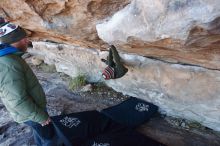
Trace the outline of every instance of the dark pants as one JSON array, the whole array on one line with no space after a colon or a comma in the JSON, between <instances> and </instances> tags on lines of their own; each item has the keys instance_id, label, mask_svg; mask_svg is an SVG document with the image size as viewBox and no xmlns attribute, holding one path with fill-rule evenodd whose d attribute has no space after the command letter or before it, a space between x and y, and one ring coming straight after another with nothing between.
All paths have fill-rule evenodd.
<instances>
[{"instance_id":1,"label":"dark pants","mask_svg":"<svg viewBox=\"0 0 220 146\"><path fill-rule=\"evenodd\" d=\"M26 122L25 123L25 124L31 127L32 127L34 139L37 145L38 146L57 146L61 144L58 144L62 142L59 142L58 137L55 132L55 130L52 123L48 124L50 125L42 126L38 123L32 121L28 121Z\"/></svg>"}]
</instances>

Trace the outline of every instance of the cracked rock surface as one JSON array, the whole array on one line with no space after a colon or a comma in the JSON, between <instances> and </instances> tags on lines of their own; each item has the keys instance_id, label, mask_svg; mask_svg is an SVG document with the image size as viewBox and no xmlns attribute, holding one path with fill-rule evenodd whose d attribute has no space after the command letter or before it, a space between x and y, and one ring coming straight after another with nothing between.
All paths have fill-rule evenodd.
<instances>
[{"instance_id":1,"label":"cracked rock surface","mask_svg":"<svg viewBox=\"0 0 220 146\"><path fill-rule=\"evenodd\" d=\"M61 73L54 72L50 70L50 72L45 72L41 67L37 67L30 64L37 76L44 89L47 96L48 105L47 106L49 113L51 116L65 113L69 113L95 109L98 110L117 104L129 97L125 96L105 86L96 84L91 84L92 90L87 92L77 91L70 91L68 88L68 84L69 76ZM148 122L139 127L138 130L148 136L152 138L170 146L213 146L220 146L220 133L211 130L196 123L190 123L189 121L182 119L177 119L169 117L164 117L166 116L158 114ZM25 125L15 123L10 117L8 113L2 103L0 103L0 146L35 146L33 141L32 132L30 128ZM27 59L28 62L31 59Z\"/></svg>"}]
</instances>

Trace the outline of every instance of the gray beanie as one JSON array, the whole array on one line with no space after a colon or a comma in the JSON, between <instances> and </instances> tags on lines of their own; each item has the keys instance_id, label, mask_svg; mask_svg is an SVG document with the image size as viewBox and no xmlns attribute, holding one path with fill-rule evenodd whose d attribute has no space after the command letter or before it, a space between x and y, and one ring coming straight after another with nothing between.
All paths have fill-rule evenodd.
<instances>
[{"instance_id":1,"label":"gray beanie","mask_svg":"<svg viewBox=\"0 0 220 146\"><path fill-rule=\"evenodd\" d=\"M24 29L14 24L9 22L5 22L3 18L0 18L0 44L6 44L4 43L10 44L14 43L21 40L21 39L25 38L27 34L26 33Z\"/></svg>"}]
</instances>

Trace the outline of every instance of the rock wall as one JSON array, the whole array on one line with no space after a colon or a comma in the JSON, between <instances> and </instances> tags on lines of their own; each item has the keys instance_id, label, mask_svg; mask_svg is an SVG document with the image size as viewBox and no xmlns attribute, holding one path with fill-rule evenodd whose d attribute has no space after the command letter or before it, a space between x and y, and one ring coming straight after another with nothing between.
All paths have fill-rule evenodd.
<instances>
[{"instance_id":1,"label":"rock wall","mask_svg":"<svg viewBox=\"0 0 220 146\"><path fill-rule=\"evenodd\" d=\"M0 0L0 14L9 20L22 26L27 29L29 35L33 41L43 41L47 43L35 42L33 52L37 53L45 57L46 62L56 64L58 70L73 76L83 73L87 76L89 81L102 81L100 69L101 71L105 65L100 62L100 58L105 57L107 52L101 52L110 44L116 45L123 59L129 70L125 77L115 80L107 81L108 85L121 92L150 101L160 106L161 111L173 116L177 116L198 121L207 126L216 130L220 131L220 109L219 92L220 48L220 13L219 0L129 0L23 0Z\"/></svg>"},{"instance_id":2,"label":"rock wall","mask_svg":"<svg viewBox=\"0 0 220 146\"><path fill-rule=\"evenodd\" d=\"M190 119L190 120L197 121L210 128L220 131L220 113L219 115L220 107L220 72L199 67L176 64L171 64L166 62L155 60L140 56L128 54L120 54L126 66L129 70L125 76L119 79L106 81L106 84L118 91L124 94L140 98L152 102L160 107L160 111L172 116ZM55 64L58 71L63 72L73 77L75 77L80 74L86 75L87 79L92 82L97 82L104 81L101 75L102 71L106 66L101 60L101 58L106 58L108 51L100 51L96 49L88 49L61 44L40 42L33 42L34 48L28 51L31 53L43 57L46 63L51 64Z\"/></svg>"},{"instance_id":3,"label":"rock wall","mask_svg":"<svg viewBox=\"0 0 220 146\"><path fill-rule=\"evenodd\" d=\"M138 55L152 57L176 63L191 64L211 69L220 69L220 52L218 48L220 44L220 13L219 0L141 0L53 0L0 0L0 15L4 16L8 19L22 26L28 30L33 40L39 40L66 43L87 48L96 48L102 50L106 49L108 43L116 44L121 51L129 53L134 53Z\"/></svg>"},{"instance_id":4,"label":"rock wall","mask_svg":"<svg viewBox=\"0 0 220 146\"><path fill-rule=\"evenodd\" d=\"M219 16L220 14L220 7L215 6L220 4L220 1L216 0L211 1L206 0L138 0L134 0L123 9L118 12L109 20L99 24L96 26L99 37L109 43L118 44L123 51L135 53L144 56L152 56L159 59L166 60L170 62L178 62L188 64L192 64L213 69L219 69L219 58L220 30L219 32L220 22Z\"/></svg>"},{"instance_id":5,"label":"rock wall","mask_svg":"<svg viewBox=\"0 0 220 146\"><path fill-rule=\"evenodd\" d=\"M96 30L96 24L104 19L109 17L129 3L129 0L0 0L0 15L4 16L9 20L22 26L28 30L30 35L33 40L47 40L57 42L64 42L70 44L78 45L90 48L90 47L99 48L105 44L98 36Z\"/></svg>"}]
</instances>

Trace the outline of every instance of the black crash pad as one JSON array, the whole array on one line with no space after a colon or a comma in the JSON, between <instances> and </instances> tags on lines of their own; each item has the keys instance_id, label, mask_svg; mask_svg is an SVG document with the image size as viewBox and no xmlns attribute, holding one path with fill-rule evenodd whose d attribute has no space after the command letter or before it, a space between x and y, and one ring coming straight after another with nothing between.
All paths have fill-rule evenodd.
<instances>
[{"instance_id":1,"label":"black crash pad","mask_svg":"<svg viewBox=\"0 0 220 146\"><path fill-rule=\"evenodd\" d=\"M81 112L64 115L57 116L51 117L52 120L55 128L58 135L63 141L66 146L74 146L73 142L77 143L81 143L88 139L104 133L108 131L111 131L124 129L124 126L121 125L115 122L109 118L97 111L83 111L85 112Z\"/></svg>"},{"instance_id":2,"label":"black crash pad","mask_svg":"<svg viewBox=\"0 0 220 146\"><path fill-rule=\"evenodd\" d=\"M147 137L142 134L130 129L122 129L124 130L120 130L112 132L108 132L103 134L87 140L82 143L77 143L74 145L81 146L164 146L164 145L158 142Z\"/></svg>"},{"instance_id":3,"label":"black crash pad","mask_svg":"<svg viewBox=\"0 0 220 146\"><path fill-rule=\"evenodd\" d=\"M119 104L105 109L101 111L101 112L113 120L123 125L125 125L129 127L136 127L145 122L151 118L153 114L157 112L158 108L157 106L151 103L132 97L128 99Z\"/></svg>"}]
</instances>

